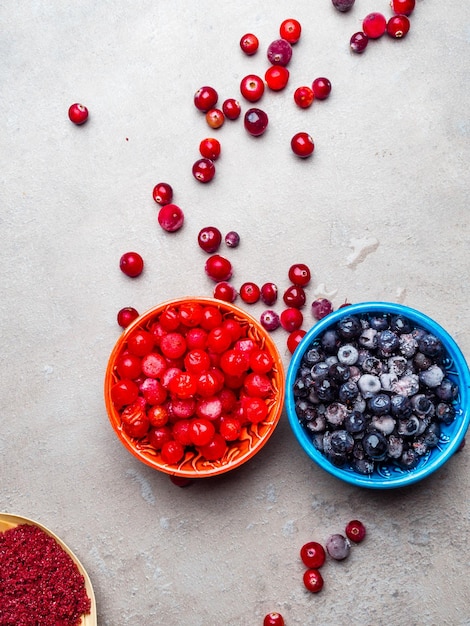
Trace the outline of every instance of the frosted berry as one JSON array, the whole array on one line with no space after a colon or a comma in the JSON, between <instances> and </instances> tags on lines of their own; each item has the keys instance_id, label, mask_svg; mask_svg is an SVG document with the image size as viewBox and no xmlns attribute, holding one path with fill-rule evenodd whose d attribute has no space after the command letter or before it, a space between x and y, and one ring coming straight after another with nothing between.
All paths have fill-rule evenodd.
<instances>
[{"instance_id":1,"label":"frosted berry","mask_svg":"<svg viewBox=\"0 0 470 626\"><path fill-rule=\"evenodd\" d=\"M349 556L350 550L350 544L346 537L340 534L333 534L327 539L326 544L326 549L331 558L338 560L343 560Z\"/></svg>"},{"instance_id":2,"label":"frosted berry","mask_svg":"<svg viewBox=\"0 0 470 626\"><path fill-rule=\"evenodd\" d=\"M158 214L158 222L162 229L168 232L175 232L180 229L183 225L184 221L184 214L182 210L179 206L170 203L170 204L163 205Z\"/></svg>"},{"instance_id":3,"label":"frosted berry","mask_svg":"<svg viewBox=\"0 0 470 626\"><path fill-rule=\"evenodd\" d=\"M318 77L313 81L312 86L312 90L316 99L321 100L327 99L331 92L332 87L331 83L329 79L324 77Z\"/></svg>"},{"instance_id":4,"label":"frosted berry","mask_svg":"<svg viewBox=\"0 0 470 626\"><path fill-rule=\"evenodd\" d=\"M362 23L363 32L371 39L378 39L385 33L386 29L386 19L382 13L376 12L372 12L365 17Z\"/></svg>"},{"instance_id":5,"label":"frosted berry","mask_svg":"<svg viewBox=\"0 0 470 626\"><path fill-rule=\"evenodd\" d=\"M350 10L353 6L355 2L355 0L332 0L333 5L338 11L342 12L346 12Z\"/></svg>"},{"instance_id":6,"label":"frosted berry","mask_svg":"<svg viewBox=\"0 0 470 626\"><path fill-rule=\"evenodd\" d=\"M247 33L241 37L240 42L240 48L246 55L250 56L256 53L259 47L259 41L256 35L251 33Z\"/></svg>"},{"instance_id":7,"label":"frosted berry","mask_svg":"<svg viewBox=\"0 0 470 626\"><path fill-rule=\"evenodd\" d=\"M393 38L399 39L404 37L409 32L410 26L410 22L409 18L405 15L395 15L388 20L387 25L387 34Z\"/></svg>"},{"instance_id":8,"label":"frosted berry","mask_svg":"<svg viewBox=\"0 0 470 626\"><path fill-rule=\"evenodd\" d=\"M195 179L202 183L208 183L214 178L215 174L215 166L212 160L203 157L194 163L192 169L192 173Z\"/></svg>"},{"instance_id":9,"label":"frosted berry","mask_svg":"<svg viewBox=\"0 0 470 626\"><path fill-rule=\"evenodd\" d=\"M415 7L415 0L391 0L390 5L394 13L403 15L408 16L412 13Z\"/></svg>"},{"instance_id":10,"label":"frosted berry","mask_svg":"<svg viewBox=\"0 0 470 626\"><path fill-rule=\"evenodd\" d=\"M263 110L256 108L251 108L246 111L244 119L244 124L245 128L249 134L256 137L262 135L266 131L269 121L267 114Z\"/></svg>"},{"instance_id":11,"label":"frosted berry","mask_svg":"<svg viewBox=\"0 0 470 626\"><path fill-rule=\"evenodd\" d=\"M361 521L357 520L351 520L347 525L345 529L345 533L348 539L356 543L362 542L366 535L366 529L364 525Z\"/></svg>"},{"instance_id":12,"label":"frosted berry","mask_svg":"<svg viewBox=\"0 0 470 626\"><path fill-rule=\"evenodd\" d=\"M369 38L364 32L360 31L355 33L351 36L350 43L350 47L353 52L360 54L364 52L368 44Z\"/></svg>"},{"instance_id":13,"label":"frosted berry","mask_svg":"<svg viewBox=\"0 0 470 626\"><path fill-rule=\"evenodd\" d=\"M127 252L122 255L120 259L120 268L123 273L128 276L133 278L138 276L142 273L144 266L143 258L136 252Z\"/></svg>"},{"instance_id":14,"label":"frosted berry","mask_svg":"<svg viewBox=\"0 0 470 626\"><path fill-rule=\"evenodd\" d=\"M267 52L267 56L269 61L272 65L276 65L287 66L291 59L292 55L292 47L290 43L284 39L279 39L272 42L269 46Z\"/></svg>"},{"instance_id":15,"label":"frosted berry","mask_svg":"<svg viewBox=\"0 0 470 626\"><path fill-rule=\"evenodd\" d=\"M79 103L74 103L69 107L68 114L70 121L77 125L82 125L87 121L89 114L87 107Z\"/></svg>"},{"instance_id":16,"label":"frosted berry","mask_svg":"<svg viewBox=\"0 0 470 626\"><path fill-rule=\"evenodd\" d=\"M313 153L315 148L313 139L309 133L305 132L299 132L292 137L291 142L291 148L295 155L301 158L307 158Z\"/></svg>"},{"instance_id":17,"label":"frosted berry","mask_svg":"<svg viewBox=\"0 0 470 626\"><path fill-rule=\"evenodd\" d=\"M300 38L302 29L299 21L292 18L284 20L281 24L279 30L281 38L287 41L292 45L298 42Z\"/></svg>"},{"instance_id":18,"label":"frosted berry","mask_svg":"<svg viewBox=\"0 0 470 626\"><path fill-rule=\"evenodd\" d=\"M152 194L154 201L158 204L162 206L171 203L173 196L173 190L170 184L163 182L161 182L154 186Z\"/></svg>"},{"instance_id":19,"label":"frosted berry","mask_svg":"<svg viewBox=\"0 0 470 626\"><path fill-rule=\"evenodd\" d=\"M239 234L235 231L229 231L225 236L224 240L226 245L231 248L237 248L240 242L240 238Z\"/></svg>"},{"instance_id":20,"label":"frosted berry","mask_svg":"<svg viewBox=\"0 0 470 626\"><path fill-rule=\"evenodd\" d=\"M261 314L260 318L260 322L264 329L270 331L270 332L276 330L280 325L280 317L275 311L271 310L266 310Z\"/></svg>"},{"instance_id":21,"label":"frosted berry","mask_svg":"<svg viewBox=\"0 0 470 626\"><path fill-rule=\"evenodd\" d=\"M218 100L218 93L213 87L209 86L203 86L195 93L194 98L194 103L197 109L205 113L215 106Z\"/></svg>"},{"instance_id":22,"label":"frosted berry","mask_svg":"<svg viewBox=\"0 0 470 626\"><path fill-rule=\"evenodd\" d=\"M229 260L219 255L213 255L206 261L205 268L205 272L210 278L216 282L227 281L231 278L232 274L232 266Z\"/></svg>"},{"instance_id":23,"label":"frosted berry","mask_svg":"<svg viewBox=\"0 0 470 626\"><path fill-rule=\"evenodd\" d=\"M311 307L313 316L315 319L320 320L333 311L333 307L331 301L326 298L318 298L313 302Z\"/></svg>"},{"instance_id":24,"label":"frosted berry","mask_svg":"<svg viewBox=\"0 0 470 626\"><path fill-rule=\"evenodd\" d=\"M125 307L120 309L117 315L117 321L119 325L123 328L127 328L139 315L138 311L132 307Z\"/></svg>"}]
</instances>

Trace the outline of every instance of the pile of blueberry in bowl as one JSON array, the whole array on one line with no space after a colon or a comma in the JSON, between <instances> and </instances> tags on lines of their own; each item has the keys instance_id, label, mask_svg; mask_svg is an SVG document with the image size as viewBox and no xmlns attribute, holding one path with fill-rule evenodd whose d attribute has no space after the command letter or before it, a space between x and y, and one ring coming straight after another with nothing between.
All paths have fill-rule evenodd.
<instances>
[{"instance_id":1,"label":"pile of blueberry in bowl","mask_svg":"<svg viewBox=\"0 0 470 626\"><path fill-rule=\"evenodd\" d=\"M338 478L357 486L380 489L403 487L423 479L441 467L461 446L470 422L470 378L469 369L461 350L451 336L436 322L419 311L399 304L380 302L365 302L344 307L325 317L308 331L292 357L286 380L286 403L289 422L298 441L305 452L322 468Z\"/></svg>"}]
</instances>

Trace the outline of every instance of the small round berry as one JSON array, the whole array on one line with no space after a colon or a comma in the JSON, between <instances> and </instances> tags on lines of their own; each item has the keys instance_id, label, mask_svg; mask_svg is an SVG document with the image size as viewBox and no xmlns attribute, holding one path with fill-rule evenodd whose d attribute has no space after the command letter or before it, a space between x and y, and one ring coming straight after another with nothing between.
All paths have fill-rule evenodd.
<instances>
[{"instance_id":1,"label":"small round berry","mask_svg":"<svg viewBox=\"0 0 470 626\"><path fill-rule=\"evenodd\" d=\"M194 481L193 479L181 476L171 475L170 474L169 478L172 483L177 486L181 488L184 488L190 486Z\"/></svg>"},{"instance_id":2,"label":"small round berry","mask_svg":"<svg viewBox=\"0 0 470 626\"><path fill-rule=\"evenodd\" d=\"M339 534L333 534L327 539L326 544L326 549L331 558L338 560L343 560L349 556L350 550L350 544L348 540L343 535Z\"/></svg>"},{"instance_id":3,"label":"small round berry","mask_svg":"<svg viewBox=\"0 0 470 626\"><path fill-rule=\"evenodd\" d=\"M394 13L403 15L408 16L412 13L415 7L415 0L391 0L390 5Z\"/></svg>"},{"instance_id":4,"label":"small round berry","mask_svg":"<svg viewBox=\"0 0 470 626\"><path fill-rule=\"evenodd\" d=\"M238 294L234 287L229 283L225 281L219 281L214 287L213 294L214 298L227 302L231 303L235 301L238 295Z\"/></svg>"},{"instance_id":5,"label":"small round berry","mask_svg":"<svg viewBox=\"0 0 470 626\"><path fill-rule=\"evenodd\" d=\"M79 103L74 103L69 107L68 112L68 117L74 124L78 125L82 125L87 121L89 114L87 107Z\"/></svg>"},{"instance_id":6,"label":"small round berry","mask_svg":"<svg viewBox=\"0 0 470 626\"><path fill-rule=\"evenodd\" d=\"M144 266L143 258L136 252L127 252L122 255L120 259L120 268L123 273L128 276L133 278L138 276L142 273Z\"/></svg>"},{"instance_id":7,"label":"small round berry","mask_svg":"<svg viewBox=\"0 0 470 626\"><path fill-rule=\"evenodd\" d=\"M315 96L313 91L310 87L306 86L300 86L295 90L294 95L294 101L296 105L303 109L307 108L311 106L314 100Z\"/></svg>"},{"instance_id":8,"label":"small round berry","mask_svg":"<svg viewBox=\"0 0 470 626\"><path fill-rule=\"evenodd\" d=\"M305 335L306 335L306 331L302 329L297 330L290 333L287 339L287 347L290 353L293 354Z\"/></svg>"},{"instance_id":9,"label":"small round berry","mask_svg":"<svg viewBox=\"0 0 470 626\"><path fill-rule=\"evenodd\" d=\"M351 36L350 43L350 47L353 52L360 54L364 52L368 44L369 38L364 32L360 31L355 33Z\"/></svg>"},{"instance_id":10,"label":"small round berry","mask_svg":"<svg viewBox=\"0 0 470 626\"><path fill-rule=\"evenodd\" d=\"M303 316L302 312L298 309L294 307L289 307L281 312L280 317L281 326L288 332L292 332L299 329L303 322Z\"/></svg>"},{"instance_id":11,"label":"small round berry","mask_svg":"<svg viewBox=\"0 0 470 626\"><path fill-rule=\"evenodd\" d=\"M289 279L294 285L298 285L304 287L310 282L311 278L311 273L309 267L305 264L301 263L297 263L292 265L289 269L288 274Z\"/></svg>"},{"instance_id":12,"label":"small round berry","mask_svg":"<svg viewBox=\"0 0 470 626\"><path fill-rule=\"evenodd\" d=\"M266 130L268 126L269 120L267 114L263 110L256 108L251 108L246 111L244 119L244 125L247 132L253 136L257 137L263 134Z\"/></svg>"},{"instance_id":13,"label":"small round berry","mask_svg":"<svg viewBox=\"0 0 470 626\"><path fill-rule=\"evenodd\" d=\"M342 12L346 12L350 10L353 6L355 2L355 0L332 0L333 5L338 11Z\"/></svg>"},{"instance_id":14,"label":"small round berry","mask_svg":"<svg viewBox=\"0 0 470 626\"><path fill-rule=\"evenodd\" d=\"M192 174L196 180L202 183L208 183L214 178L216 170L215 171L215 166L212 160L203 157L194 163L192 169Z\"/></svg>"},{"instance_id":15,"label":"small round berry","mask_svg":"<svg viewBox=\"0 0 470 626\"><path fill-rule=\"evenodd\" d=\"M280 91L285 88L288 82L290 74L288 69L282 66L277 65L273 65L268 68L265 73L265 81L269 88L273 91Z\"/></svg>"},{"instance_id":16,"label":"small round berry","mask_svg":"<svg viewBox=\"0 0 470 626\"><path fill-rule=\"evenodd\" d=\"M224 240L226 245L230 248L237 248L240 242L240 238L239 234L235 231L229 231L225 236Z\"/></svg>"},{"instance_id":17,"label":"small round berry","mask_svg":"<svg viewBox=\"0 0 470 626\"><path fill-rule=\"evenodd\" d=\"M266 310L261 314L260 318L260 322L264 329L270 331L270 332L276 330L280 325L280 317L275 311L271 310Z\"/></svg>"},{"instance_id":18,"label":"small round berry","mask_svg":"<svg viewBox=\"0 0 470 626\"><path fill-rule=\"evenodd\" d=\"M290 18L283 21L280 26L279 30L281 38L287 41L292 45L298 42L300 38L302 29L299 21L292 18Z\"/></svg>"},{"instance_id":19,"label":"small round berry","mask_svg":"<svg viewBox=\"0 0 470 626\"><path fill-rule=\"evenodd\" d=\"M206 112L205 118L207 123L211 128L216 129L220 128L224 124L225 118L223 111L221 109L213 108Z\"/></svg>"},{"instance_id":20,"label":"small round berry","mask_svg":"<svg viewBox=\"0 0 470 626\"><path fill-rule=\"evenodd\" d=\"M217 102L218 98L218 94L216 90L212 87L208 86L204 86L197 90L194 96L194 103L197 109L205 113L215 106Z\"/></svg>"},{"instance_id":21,"label":"small round berry","mask_svg":"<svg viewBox=\"0 0 470 626\"><path fill-rule=\"evenodd\" d=\"M182 210L179 206L170 203L165 205L159 210L158 217L158 222L162 229L168 232L175 232L180 229L183 225L184 221L184 214Z\"/></svg>"},{"instance_id":22,"label":"small round berry","mask_svg":"<svg viewBox=\"0 0 470 626\"><path fill-rule=\"evenodd\" d=\"M217 251L220 246L222 239L222 235L219 229L213 226L209 226L201 229L198 234L198 244L202 250L208 253L212 254Z\"/></svg>"},{"instance_id":23,"label":"small round berry","mask_svg":"<svg viewBox=\"0 0 470 626\"><path fill-rule=\"evenodd\" d=\"M132 307L125 307L120 309L117 315L117 321L119 325L123 328L127 328L139 315L138 311Z\"/></svg>"},{"instance_id":24,"label":"small round berry","mask_svg":"<svg viewBox=\"0 0 470 626\"><path fill-rule=\"evenodd\" d=\"M359 543L363 541L366 535L366 529L364 525L361 521L357 520L351 520L347 525L345 529L345 533L348 539L356 543Z\"/></svg>"},{"instance_id":25,"label":"small round berry","mask_svg":"<svg viewBox=\"0 0 470 626\"><path fill-rule=\"evenodd\" d=\"M372 12L367 15L363 20L362 24L363 32L371 39L378 39L385 33L386 29L386 19L382 13L376 12Z\"/></svg>"},{"instance_id":26,"label":"small round berry","mask_svg":"<svg viewBox=\"0 0 470 626\"><path fill-rule=\"evenodd\" d=\"M220 155L221 151L221 144L217 139L213 138L204 138L200 143L199 147L199 151L202 157L215 161Z\"/></svg>"},{"instance_id":27,"label":"small round berry","mask_svg":"<svg viewBox=\"0 0 470 626\"><path fill-rule=\"evenodd\" d=\"M267 282L262 285L261 290L261 299L266 305L270 306L274 304L277 300L278 294L278 289L276 285L271 282Z\"/></svg>"},{"instance_id":28,"label":"small round berry","mask_svg":"<svg viewBox=\"0 0 470 626\"><path fill-rule=\"evenodd\" d=\"M271 65L276 65L287 66L291 59L292 55L292 47L290 43L284 39L279 39L272 42L269 46L267 52L267 57Z\"/></svg>"},{"instance_id":29,"label":"small round berry","mask_svg":"<svg viewBox=\"0 0 470 626\"><path fill-rule=\"evenodd\" d=\"M333 307L331 301L326 298L317 298L312 304L311 308L313 317L317 320L321 319L333 311Z\"/></svg>"},{"instance_id":30,"label":"small round berry","mask_svg":"<svg viewBox=\"0 0 470 626\"><path fill-rule=\"evenodd\" d=\"M292 285L286 289L283 295L283 299L285 304L289 307L301 308L305 305L306 299L306 295L304 290L302 286L298 285Z\"/></svg>"},{"instance_id":31,"label":"small round berry","mask_svg":"<svg viewBox=\"0 0 470 626\"><path fill-rule=\"evenodd\" d=\"M250 102L254 102L259 101L262 96L264 92L265 88L264 81L257 75L253 74L249 74L242 79L240 85L240 91L244 98Z\"/></svg>"},{"instance_id":32,"label":"small round berry","mask_svg":"<svg viewBox=\"0 0 470 626\"><path fill-rule=\"evenodd\" d=\"M312 541L307 543L303 545L300 551L300 556L302 561L306 567L311 568L317 569L321 567L324 563L326 558L326 553L324 547L320 543Z\"/></svg>"},{"instance_id":33,"label":"small round berry","mask_svg":"<svg viewBox=\"0 0 470 626\"><path fill-rule=\"evenodd\" d=\"M205 272L210 278L216 282L227 281L231 278L232 274L232 266L229 260L221 256L216 254L211 256L207 260L205 264Z\"/></svg>"},{"instance_id":34,"label":"small round berry","mask_svg":"<svg viewBox=\"0 0 470 626\"><path fill-rule=\"evenodd\" d=\"M271 612L265 616L263 622L263 626L284 626L285 622L281 614L277 612Z\"/></svg>"},{"instance_id":35,"label":"small round berry","mask_svg":"<svg viewBox=\"0 0 470 626\"><path fill-rule=\"evenodd\" d=\"M324 583L323 578L320 572L316 569L309 569L304 572L303 579L304 585L308 591L314 593L318 593L323 587Z\"/></svg>"},{"instance_id":36,"label":"small round berry","mask_svg":"<svg viewBox=\"0 0 470 626\"><path fill-rule=\"evenodd\" d=\"M240 48L246 55L250 56L256 53L259 47L259 41L255 34L250 33L246 33L240 40Z\"/></svg>"},{"instance_id":37,"label":"small round berry","mask_svg":"<svg viewBox=\"0 0 470 626\"><path fill-rule=\"evenodd\" d=\"M163 182L161 182L154 186L152 194L154 201L158 204L162 206L171 203L173 196L173 190L170 184Z\"/></svg>"},{"instance_id":38,"label":"small round berry","mask_svg":"<svg viewBox=\"0 0 470 626\"><path fill-rule=\"evenodd\" d=\"M315 148L313 138L306 132L299 132L292 137L291 142L291 148L295 155L299 156L301 158L307 158L313 153Z\"/></svg>"},{"instance_id":39,"label":"small round berry","mask_svg":"<svg viewBox=\"0 0 470 626\"><path fill-rule=\"evenodd\" d=\"M238 100L233 98L229 98L224 101L222 106L222 110L226 118L230 120L237 120L241 113L241 106Z\"/></svg>"},{"instance_id":40,"label":"small round berry","mask_svg":"<svg viewBox=\"0 0 470 626\"><path fill-rule=\"evenodd\" d=\"M319 100L324 100L330 95L332 87L329 79L324 77L319 77L314 80L312 84L312 88L315 98Z\"/></svg>"},{"instance_id":41,"label":"small round berry","mask_svg":"<svg viewBox=\"0 0 470 626\"><path fill-rule=\"evenodd\" d=\"M388 20L387 25L387 34L393 38L399 39L404 37L409 32L410 26L410 22L409 18L405 15L395 15Z\"/></svg>"},{"instance_id":42,"label":"small round berry","mask_svg":"<svg viewBox=\"0 0 470 626\"><path fill-rule=\"evenodd\" d=\"M260 297L260 288L255 283L251 282L244 282L240 288L239 294L243 301L248 304L253 304L259 301Z\"/></svg>"}]
</instances>

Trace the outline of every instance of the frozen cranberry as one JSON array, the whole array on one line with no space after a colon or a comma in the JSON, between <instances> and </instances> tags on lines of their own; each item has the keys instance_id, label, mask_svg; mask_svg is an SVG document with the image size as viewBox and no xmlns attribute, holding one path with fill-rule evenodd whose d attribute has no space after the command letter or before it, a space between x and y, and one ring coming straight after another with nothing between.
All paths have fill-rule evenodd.
<instances>
[{"instance_id":1,"label":"frozen cranberry","mask_svg":"<svg viewBox=\"0 0 470 626\"><path fill-rule=\"evenodd\" d=\"M350 10L353 6L355 2L355 0L332 0L333 5L338 11L342 12L346 12Z\"/></svg>"},{"instance_id":2,"label":"frozen cranberry","mask_svg":"<svg viewBox=\"0 0 470 626\"><path fill-rule=\"evenodd\" d=\"M312 541L307 543L303 545L300 551L300 556L302 561L306 567L311 568L317 569L321 567L324 563L326 558L326 553L324 547L320 543Z\"/></svg>"},{"instance_id":3,"label":"frozen cranberry","mask_svg":"<svg viewBox=\"0 0 470 626\"><path fill-rule=\"evenodd\" d=\"M229 280L232 275L232 266L229 260L219 255L213 255L206 261L205 268L205 272L210 278L216 282L225 281Z\"/></svg>"},{"instance_id":4,"label":"frozen cranberry","mask_svg":"<svg viewBox=\"0 0 470 626\"><path fill-rule=\"evenodd\" d=\"M229 283L225 281L219 281L215 286L213 292L213 297L231 303L235 301L238 295L236 289Z\"/></svg>"},{"instance_id":5,"label":"frozen cranberry","mask_svg":"<svg viewBox=\"0 0 470 626\"><path fill-rule=\"evenodd\" d=\"M246 111L244 119L244 124L245 128L249 134L256 137L262 135L266 131L269 121L267 114L263 110L256 108L251 108Z\"/></svg>"},{"instance_id":6,"label":"frozen cranberry","mask_svg":"<svg viewBox=\"0 0 470 626\"><path fill-rule=\"evenodd\" d=\"M313 81L312 86L312 90L316 99L321 100L327 99L331 92L332 87L329 79L324 77L318 77Z\"/></svg>"},{"instance_id":7,"label":"frozen cranberry","mask_svg":"<svg viewBox=\"0 0 470 626\"><path fill-rule=\"evenodd\" d=\"M139 276L142 272L144 267L144 263L143 259L139 253L135 252L127 252L122 255L120 259L120 268L122 272L126 275L130 277L135 277Z\"/></svg>"},{"instance_id":8,"label":"frozen cranberry","mask_svg":"<svg viewBox=\"0 0 470 626\"><path fill-rule=\"evenodd\" d=\"M69 118L74 124L79 125L83 124L87 121L89 114L88 109L83 105L79 103L74 103L69 107L68 114Z\"/></svg>"},{"instance_id":9,"label":"frozen cranberry","mask_svg":"<svg viewBox=\"0 0 470 626\"><path fill-rule=\"evenodd\" d=\"M356 543L359 543L363 541L366 535L366 529L364 525L361 521L357 520L351 520L347 525L345 529L345 533L348 539Z\"/></svg>"},{"instance_id":10,"label":"frozen cranberry","mask_svg":"<svg viewBox=\"0 0 470 626\"><path fill-rule=\"evenodd\" d=\"M290 43L284 39L279 39L272 42L269 46L267 52L267 56L269 61L272 65L276 65L287 66L291 59L292 55L292 47Z\"/></svg>"},{"instance_id":11,"label":"frozen cranberry","mask_svg":"<svg viewBox=\"0 0 470 626\"><path fill-rule=\"evenodd\" d=\"M219 229L212 226L202 228L199 232L198 237L198 244L202 250L208 253L212 254L217 251L220 246L222 239L222 235Z\"/></svg>"},{"instance_id":12,"label":"frozen cranberry","mask_svg":"<svg viewBox=\"0 0 470 626\"><path fill-rule=\"evenodd\" d=\"M235 231L229 231L225 236L224 240L226 245L231 248L237 248L240 242L240 238L239 234Z\"/></svg>"},{"instance_id":13,"label":"frozen cranberry","mask_svg":"<svg viewBox=\"0 0 470 626\"><path fill-rule=\"evenodd\" d=\"M392 9L394 13L403 15L408 16L412 13L415 7L415 0L391 0L390 4Z\"/></svg>"},{"instance_id":14,"label":"frozen cranberry","mask_svg":"<svg viewBox=\"0 0 470 626\"><path fill-rule=\"evenodd\" d=\"M213 108L207 111L205 116L207 124L214 129L220 128L223 124L225 120L225 116L222 110L217 108Z\"/></svg>"},{"instance_id":15,"label":"frozen cranberry","mask_svg":"<svg viewBox=\"0 0 470 626\"><path fill-rule=\"evenodd\" d=\"M119 325L123 328L127 328L139 315L138 311L132 307L125 307L120 309L117 315L117 321Z\"/></svg>"},{"instance_id":16,"label":"frozen cranberry","mask_svg":"<svg viewBox=\"0 0 470 626\"><path fill-rule=\"evenodd\" d=\"M291 142L291 148L294 154L302 158L306 158L310 156L314 150L314 142L312 137L306 132L299 132L292 137Z\"/></svg>"},{"instance_id":17,"label":"frozen cranberry","mask_svg":"<svg viewBox=\"0 0 470 626\"><path fill-rule=\"evenodd\" d=\"M158 217L158 222L162 229L168 232L175 232L180 229L183 225L184 221L184 214L182 210L179 206L170 203L165 205L159 210Z\"/></svg>"},{"instance_id":18,"label":"frozen cranberry","mask_svg":"<svg viewBox=\"0 0 470 626\"><path fill-rule=\"evenodd\" d=\"M257 302L260 298L260 289L255 283L251 282L246 282L240 287L239 294L243 301L248 304L253 304Z\"/></svg>"},{"instance_id":19,"label":"frozen cranberry","mask_svg":"<svg viewBox=\"0 0 470 626\"><path fill-rule=\"evenodd\" d=\"M362 24L363 32L371 39L376 39L381 37L385 33L386 29L386 19L382 13L376 12L372 12L367 15L363 20Z\"/></svg>"},{"instance_id":20,"label":"frozen cranberry","mask_svg":"<svg viewBox=\"0 0 470 626\"><path fill-rule=\"evenodd\" d=\"M192 169L192 173L195 179L202 183L208 183L214 178L215 174L215 166L212 160L203 157L194 163Z\"/></svg>"},{"instance_id":21,"label":"frozen cranberry","mask_svg":"<svg viewBox=\"0 0 470 626\"><path fill-rule=\"evenodd\" d=\"M317 298L312 304L312 314L315 319L319 320L321 319L333 311L333 307L331 301L326 298Z\"/></svg>"},{"instance_id":22,"label":"frozen cranberry","mask_svg":"<svg viewBox=\"0 0 470 626\"><path fill-rule=\"evenodd\" d=\"M289 269L288 274L289 279L294 285L298 285L304 287L310 282L311 278L311 273L309 267L305 264L301 263L297 263L292 265Z\"/></svg>"},{"instance_id":23,"label":"frozen cranberry","mask_svg":"<svg viewBox=\"0 0 470 626\"><path fill-rule=\"evenodd\" d=\"M350 43L350 47L352 51L358 54L363 53L367 46L369 39L367 35L364 32L360 31L355 33L351 36Z\"/></svg>"},{"instance_id":24,"label":"frozen cranberry","mask_svg":"<svg viewBox=\"0 0 470 626\"><path fill-rule=\"evenodd\" d=\"M279 30L281 38L287 41L291 44L295 44L299 41L301 34L301 25L299 21L292 18L284 20L281 24Z\"/></svg>"},{"instance_id":25,"label":"frozen cranberry","mask_svg":"<svg viewBox=\"0 0 470 626\"><path fill-rule=\"evenodd\" d=\"M265 87L262 78L257 75L253 74L249 74L242 79L240 85L240 91L244 98L250 102L255 102L259 100L262 96L264 92Z\"/></svg>"},{"instance_id":26,"label":"frozen cranberry","mask_svg":"<svg viewBox=\"0 0 470 626\"><path fill-rule=\"evenodd\" d=\"M240 48L246 55L250 56L256 53L259 47L259 41L255 34L247 33L241 37L240 42Z\"/></svg>"},{"instance_id":27,"label":"frozen cranberry","mask_svg":"<svg viewBox=\"0 0 470 626\"><path fill-rule=\"evenodd\" d=\"M199 149L200 153L202 157L207 158L214 161L220 156L221 150L221 144L217 139L213 138L205 138L200 142Z\"/></svg>"},{"instance_id":28,"label":"frozen cranberry","mask_svg":"<svg viewBox=\"0 0 470 626\"><path fill-rule=\"evenodd\" d=\"M236 120L240 116L241 110L241 106L238 100L233 98L229 98L224 101L222 106L222 110L226 118L230 120Z\"/></svg>"},{"instance_id":29,"label":"frozen cranberry","mask_svg":"<svg viewBox=\"0 0 470 626\"><path fill-rule=\"evenodd\" d=\"M287 339L287 346L290 353L293 354L301 341L306 334L306 331L302 329L297 330L290 333Z\"/></svg>"},{"instance_id":30,"label":"frozen cranberry","mask_svg":"<svg viewBox=\"0 0 470 626\"><path fill-rule=\"evenodd\" d=\"M301 308L305 305L306 299L306 295L304 290L302 286L298 285L292 285L286 289L283 295L283 299L285 304L289 307Z\"/></svg>"},{"instance_id":31,"label":"frozen cranberry","mask_svg":"<svg viewBox=\"0 0 470 626\"><path fill-rule=\"evenodd\" d=\"M305 109L311 106L315 98L313 90L307 86L300 86L295 90L294 95L294 100L297 105L301 108Z\"/></svg>"},{"instance_id":32,"label":"frozen cranberry","mask_svg":"<svg viewBox=\"0 0 470 626\"><path fill-rule=\"evenodd\" d=\"M302 312L298 309L293 307L289 307L281 312L280 317L280 323L284 330L291 332L300 328L303 322L303 316Z\"/></svg>"},{"instance_id":33,"label":"frozen cranberry","mask_svg":"<svg viewBox=\"0 0 470 626\"><path fill-rule=\"evenodd\" d=\"M343 560L349 556L350 550L350 545L348 540L343 535L339 534L333 534L327 539L326 544L326 549L331 558L338 560Z\"/></svg>"},{"instance_id":34,"label":"frozen cranberry","mask_svg":"<svg viewBox=\"0 0 470 626\"><path fill-rule=\"evenodd\" d=\"M290 76L289 71L285 67L277 65L273 65L268 68L265 73L265 80L269 88L273 91L280 91L285 88L288 82Z\"/></svg>"},{"instance_id":35,"label":"frozen cranberry","mask_svg":"<svg viewBox=\"0 0 470 626\"><path fill-rule=\"evenodd\" d=\"M162 182L156 185L153 189L153 198L156 203L163 206L172 202L173 196L173 189L168 183Z\"/></svg>"},{"instance_id":36,"label":"frozen cranberry","mask_svg":"<svg viewBox=\"0 0 470 626\"><path fill-rule=\"evenodd\" d=\"M303 581L306 588L309 592L315 593L319 592L323 587L324 583L323 578L320 572L316 569L309 569L305 571L303 577Z\"/></svg>"},{"instance_id":37,"label":"frozen cranberry","mask_svg":"<svg viewBox=\"0 0 470 626\"><path fill-rule=\"evenodd\" d=\"M281 614L277 612L271 612L265 616L263 622L263 626L284 626L285 622Z\"/></svg>"},{"instance_id":38,"label":"frozen cranberry","mask_svg":"<svg viewBox=\"0 0 470 626\"><path fill-rule=\"evenodd\" d=\"M261 294L260 292L261 299L266 305L270 306L274 304L277 300L278 294L278 289L276 285L271 282L267 282L262 285L261 290Z\"/></svg>"},{"instance_id":39,"label":"frozen cranberry","mask_svg":"<svg viewBox=\"0 0 470 626\"><path fill-rule=\"evenodd\" d=\"M410 26L410 22L409 18L405 15L395 15L388 20L387 25L387 34L393 38L399 39L404 37L409 32Z\"/></svg>"},{"instance_id":40,"label":"frozen cranberry","mask_svg":"<svg viewBox=\"0 0 470 626\"><path fill-rule=\"evenodd\" d=\"M194 103L197 109L205 113L215 106L217 102L218 98L218 94L216 90L212 87L208 86L203 86L195 93L194 98Z\"/></svg>"},{"instance_id":41,"label":"frozen cranberry","mask_svg":"<svg viewBox=\"0 0 470 626\"><path fill-rule=\"evenodd\" d=\"M280 325L280 317L275 311L271 310L266 310L261 314L260 319L261 324L265 330L272 331L276 330Z\"/></svg>"}]
</instances>

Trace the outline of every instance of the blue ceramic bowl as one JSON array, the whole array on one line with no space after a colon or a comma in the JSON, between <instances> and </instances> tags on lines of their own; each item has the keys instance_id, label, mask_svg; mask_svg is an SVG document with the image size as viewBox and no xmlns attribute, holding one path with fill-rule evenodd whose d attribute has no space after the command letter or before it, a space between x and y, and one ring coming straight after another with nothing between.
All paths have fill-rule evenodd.
<instances>
[{"instance_id":1,"label":"blue ceramic bowl","mask_svg":"<svg viewBox=\"0 0 470 626\"><path fill-rule=\"evenodd\" d=\"M470 375L468 366L462 352L449 334L437 323L419 311L399 304L380 302L366 302L344 307L328 315L313 326L306 334L294 353L287 373L286 384L286 405L289 422L298 441L306 454L322 468L337 478L357 486L376 489L388 489L402 487L415 483L430 475L445 464L459 447L464 438L470 422ZM413 327L421 328L439 338L443 344L446 351L445 366L447 377L459 385L459 395L453 403L456 410L455 419L448 425L441 425L441 432L438 445L427 452L412 469L404 469L391 460L377 463L372 474L361 474L348 465L338 467L331 463L323 453L314 446L311 436L299 420L296 412L293 388L302 359L307 350L319 340L325 330L329 328L345 317L352 315L362 318L374 313L379 314L402 315L412 322Z\"/></svg>"}]
</instances>

